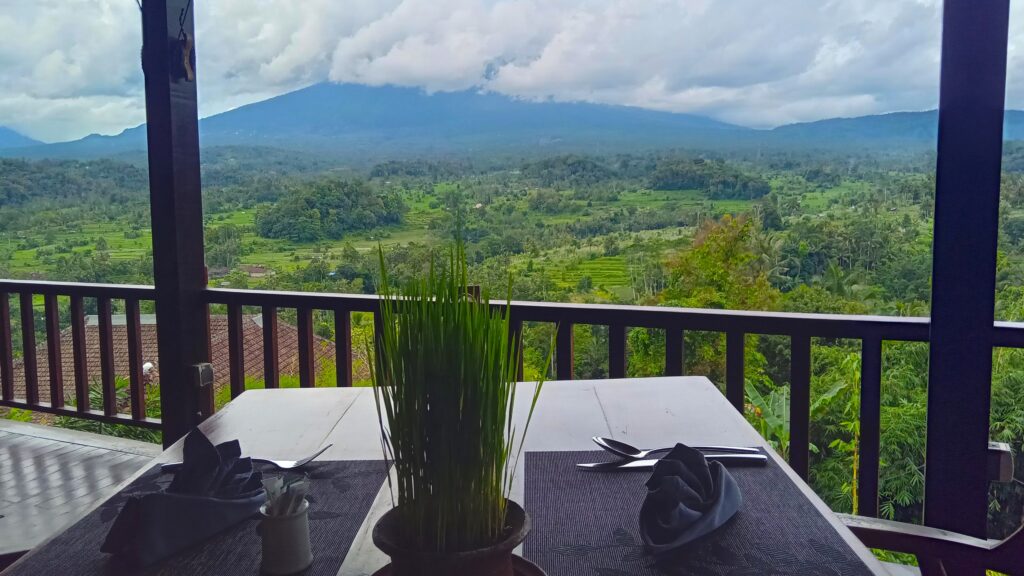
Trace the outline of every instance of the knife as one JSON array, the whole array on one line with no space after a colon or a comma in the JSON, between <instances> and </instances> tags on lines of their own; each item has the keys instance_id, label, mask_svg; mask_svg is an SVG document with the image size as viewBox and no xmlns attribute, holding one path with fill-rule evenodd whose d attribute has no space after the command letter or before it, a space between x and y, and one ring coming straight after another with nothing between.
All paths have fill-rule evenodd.
<instances>
[{"instance_id":1,"label":"knife","mask_svg":"<svg viewBox=\"0 0 1024 576\"><path fill-rule=\"evenodd\" d=\"M642 460L622 460L606 462L584 463L577 464L578 468L589 470L651 470L659 459L644 459ZM754 466L763 466L767 464L767 456L760 454L704 454L705 458L710 461L717 461L725 465Z\"/></svg>"}]
</instances>

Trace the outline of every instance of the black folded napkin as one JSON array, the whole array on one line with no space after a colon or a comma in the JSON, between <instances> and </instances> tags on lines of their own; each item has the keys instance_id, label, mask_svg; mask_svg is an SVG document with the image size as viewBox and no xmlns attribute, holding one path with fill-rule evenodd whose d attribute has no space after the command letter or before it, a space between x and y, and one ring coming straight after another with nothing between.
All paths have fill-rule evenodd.
<instances>
[{"instance_id":1,"label":"black folded napkin","mask_svg":"<svg viewBox=\"0 0 1024 576\"><path fill-rule=\"evenodd\" d=\"M640 534L648 552L658 555L672 551L722 526L737 512L743 501L737 483L720 462L708 462L700 452L682 444L677 444L673 450L655 464L653 474L647 482L648 493L642 505L640 515Z\"/></svg>"},{"instance_id":2,"label":"black folded napkin","mask_svg":"<svg viewBox=\"0 0 1024 576\"><path fill-rule=\"evenodd\" d=\"M149 566L202 541L256 514L265 499L261 472L254 469L250 458L240 458L240 447L237 440L215 446L196 428L184 440L182 465L165 491L131 496L118 514L101 548L102 552L113 554L129 568L141 568Z\"/></svg>"}]
</instances>

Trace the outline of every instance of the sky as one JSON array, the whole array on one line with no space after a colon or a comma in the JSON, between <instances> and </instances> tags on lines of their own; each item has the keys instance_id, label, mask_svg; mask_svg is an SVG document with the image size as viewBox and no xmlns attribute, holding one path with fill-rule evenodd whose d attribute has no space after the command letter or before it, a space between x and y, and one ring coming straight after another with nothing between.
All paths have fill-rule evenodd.
<instances>
[{"instance_id":1,"label":"sky","mask_svg":"<svg viewBox=\"0 0 1024 576\"><path fill-rule=\"evenodd\" d=\"M937 105L941 20L940 0L195 0L200 108L203 117L323 81L419 87L428 92L470 89L497 92L520 98L599 102L699 114L755 128L825 118L933 108ZM141 41L139 10L134 0L0 0L0 87L0 124L46 142L74 139L93 133L114 134L145 121L139 52ZM1024 7L1012 2L1007 105L1024 108Z\"/></svg>"}]
</instances>

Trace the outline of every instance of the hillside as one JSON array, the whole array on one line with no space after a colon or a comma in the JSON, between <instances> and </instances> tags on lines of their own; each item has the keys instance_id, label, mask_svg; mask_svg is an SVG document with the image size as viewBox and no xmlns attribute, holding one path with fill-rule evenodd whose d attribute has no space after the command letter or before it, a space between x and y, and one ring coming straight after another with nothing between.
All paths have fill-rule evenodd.
<instances>
[{"instance_id":1,"label":"hillside","mask_svg":"<svg viewBox=\"0 0 1024 576\"><path fill-rule=\"evenodd\" d=\"M200 129L203 146L260 146L307 152L354 161L431 156L540 155L569 152L599 153L638 152L670 148L713 150L739 150L769 147L802 149L819 148L905 152L934 146L937 128L937 111L903 112L853 118L838 118L783 126L770 130L754 130L696 115L578 102L530 101L477 91L427 93L419 89L322 83L202 119ZM114 136L92 135L77 141L43 145L4 145L4 134L0 131L0 156L35 158L91 158L120 155L145 149L145 126L137 126ZM1024 111L1007 112L1007 140L1024 139Z\"/></svg>"},{"instance_id":2,"label":"hillside","mask_svg":"<svg viewBox=\"0 0 1024 576\"><path fill-rule=\"evenodd\" d=\"M937 139L938 115L936 110L917 112L900 112L878 115L849 118L836 118L781 126L771 131L782 141L829 142L844 141L849 143L884 142L908 142L912 143L933 142ZM1004 122L1004 139L1009 140L1024 140L1024 111L1007 110Z\"/></svg>"},{"instance_id":3,"label":"hillside","mask_svg":"<svg viewBox=\"0 0 1024 576\"><path fill-rule=\"evenodd\" d=\"M16 148L41 145L42 143L19 133L7 127L0 126L0 149Z\"/></svg>"}]
</instances>

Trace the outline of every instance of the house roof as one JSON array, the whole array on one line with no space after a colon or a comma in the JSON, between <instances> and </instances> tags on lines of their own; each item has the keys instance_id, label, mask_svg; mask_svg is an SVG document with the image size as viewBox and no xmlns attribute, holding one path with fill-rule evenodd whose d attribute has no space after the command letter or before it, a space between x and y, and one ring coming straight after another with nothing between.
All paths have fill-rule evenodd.
<instances>
[{"instance_id":1,"label":"house roof","mask_svg":"<svg viewBox=\"0 0 1024 576\"><path fill-rule=\"evenodd\" d=\"M242 322L245 377L257 380L264 380L263 330L261 315L245 315ZM226 315L210 315L211 362L214 368L214 382L217 389L230 383L228 320ZM278 358L279 374L283 376L297 376L299 363L298 350L298 330L294 325L278 321ZM112 315L112 333L115 377L129 378L128 335L125 315ZM85 329L87 371L90 382L98 383L101 373L98 317L94 315L86 316ZM154 382L158 381L159 367L156 315L145 314L140 317L142 363L152 362L157 370ZM66 399L74 399L74 360L71 331L69 327L61 332L61 365ZM49 386L50 382L47 347L44 336L36 351L39 399L44 402L50 402ZM314 335L316 367L318 373L335 364L335 345L333 341ZM18 357L14 367L15 392L17 397L25 398L24 361ZM367 378L368 374L354 374L357 379ZM366 371L365 363L358 363L361 371Z\"/></svg>"}]
</instances>

